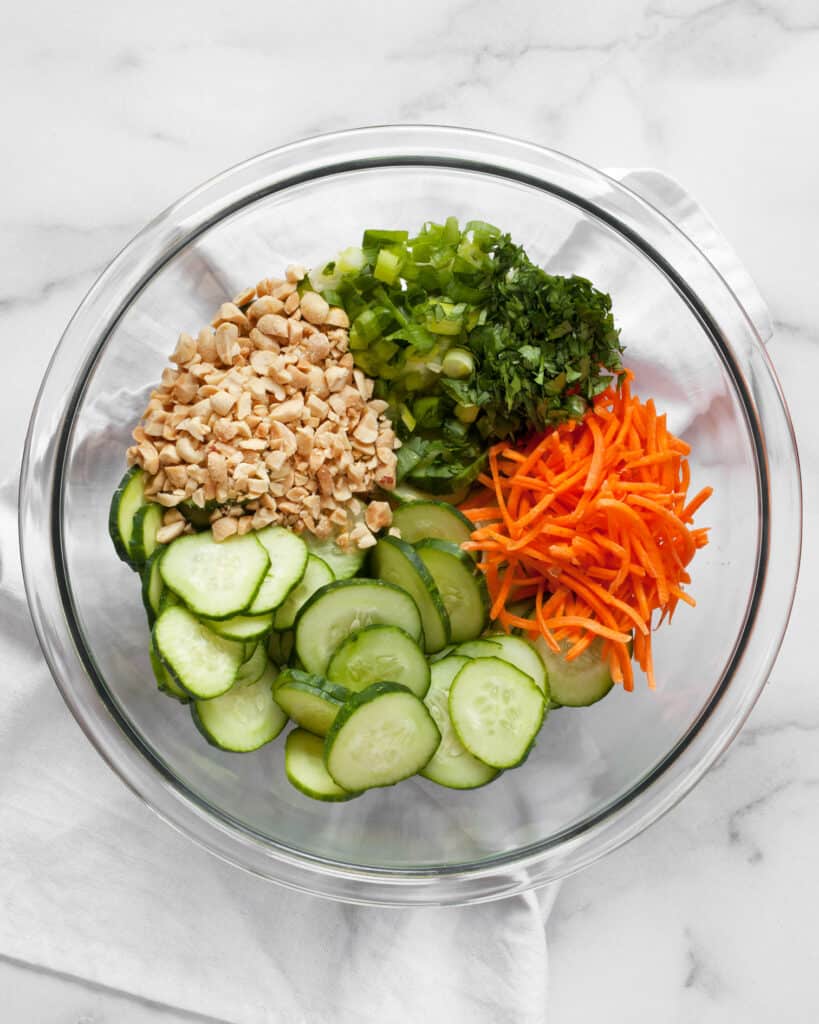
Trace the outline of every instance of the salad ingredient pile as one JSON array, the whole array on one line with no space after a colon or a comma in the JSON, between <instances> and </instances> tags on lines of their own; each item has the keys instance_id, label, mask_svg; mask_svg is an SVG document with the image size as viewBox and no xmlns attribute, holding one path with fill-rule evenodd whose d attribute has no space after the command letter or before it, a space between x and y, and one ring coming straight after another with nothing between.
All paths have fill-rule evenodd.
<instances>
[{"instance_id":1,"label":"salad ingredient pile","mask_svg":"<svg viewBox=\"0 0 819 1024\"><path fill-rule=\"evenodd\" d=\"M204 328L196 339L183 333L171 358L176 367L164 369L160 387L154 390L128 453L129 461L145 470L144 494L172 512L165 514L160 539L163 544L186 531L185 512L209 521L217 540L276 523L324 537L334 534L340 547L374 545L370 524L382 525L389 507L380 502L363 515L356 495L370 495L376 485L390 489L395 483L397 437L385 413L387 402L372 398L373 382L357 369L348 350L347 314L312 291L297 291L305 271L291 266L287 280L266 280L236 298L244 304L224 303L210 328Z\"/></svg>"},{"instance_id":2,"label":"salad ingredient pile","mask_svg":"<svg viewBox=\"0 0 819 1024\"><path fill-rule=\"evenodd\" d=\"M308 275L299 265L234 297L196 337L183 333L128 449L130 467L111 501L110 530L117 553L141 575L143 600L151 628L150 661L160 690L191 708L193 722L209 743L225 751L249 753L271 742L293 720L284 751L287 779L308 797L339 802L416 775L451 789L476 789L524 763L552 709L595 704L617 685L633 690L635 660L655 688L651 635L681 602L691 604L688 566L709 535L692 521L712 489L689 496L689 447L669 431L665 416L633 394L608 296L583 278L550 276L497 228L477 220L461 226L451 217L443 225L428 223L414 238L404 231L365 231L362 242Z\"/></svg>"},{"instance_id":3,"label":"salad ingredient pile","mask_svg":"<svg viewBox=\"0 0 819 1024\"><path fill-rule=\"evenodd\" d=\"M681 585L691 581L686 569L697 549L707 543L707 529L689 529L694 513L713 491L709 486L688 502L689 446L668 432L665 415L658 416L651 400L645 403L632 396L630 372L619 389L610 388L596 398L593 407L582 421L571 421L521 447L498 444L489 451L490 473L480 478L487 490L471 499L464 512L479 525L464 548L485 553L481 564L493 599L492 614L504 628L520 628L532 637L542 637L555 654L564 646L566 659L570 662L587 650L596 636L603 638L603 656L607 659L614 680L633 690L631 647L652 688L655 684L651 652L652 614L658 610L670 619L679 600L694 604ZM510 613L507 604L535 599L530 618Z\"/></svg>"},{"instance_id":4,"label":"salad ingredient pile","mask_svg":"<svg viewBox=\"0 0 819 1024\"><path fill-rule=\"evenodd\" d=\"M472 482L481 467L487 440L550 427L568 418L581 417L592 401L622 369L619 336L612 319L610 298L582 278L551 276L531 261L523 249L492 225L470 220L462 231L454 217L442 225L428 223L413 239L404 231L366 231L360 249L347 250L326 266L319 277L327 297L344 305L351 315L350 345L357 365L377 379L376 395L390 401L391 416L407 442L399 458L399 478L431 492L452 493Z\"/></svg>"}]
</instances>

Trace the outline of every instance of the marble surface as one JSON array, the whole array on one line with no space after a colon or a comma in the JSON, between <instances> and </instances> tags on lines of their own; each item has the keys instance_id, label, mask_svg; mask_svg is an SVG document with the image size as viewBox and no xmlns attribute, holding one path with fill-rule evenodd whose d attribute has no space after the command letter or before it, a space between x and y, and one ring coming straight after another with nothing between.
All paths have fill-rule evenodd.
<instances>
[{"instance_id":1,"label":"marble surface","mask_svg":"<svg viewBox=\"0 0 819 1024\"><path fill-rule=\"evenodd\" d=\"M813 417L819 362L816 277L819 259L816 123L819 118L819 11L814 0L619 0L605 5L583 0L568 5L418 0L411 7L314 1L306 14L276 3L142 3L136 8L91 2L70 6L34 1L0 13L0 94L4 99L4 158L0 164L0 328L7 351L15 344L15 372L36 377L45 369L46 347L30 344L45 333L55 339L96 274L142 224L179 195L231 163L300 136L368 123L422 121L479 127L529 138L601 166L656 166L676 176L703 203L744 260L770 305L777 331L770 348L794 417L805 475L805 559L791 626L771 681L738 741L697 789L673 812L630 845L565 883L548 925L551 965L550 1024L574 1024L600 1018L629 1024L810 1022L819 1018L816 852L819 829L819 711L816 664L810 653L819 598L819 441ZM136 1024L199 1019L0 959L5 1021ZM23 429L31 399L23 388L4 395ZM12 445L0 455L4 477L15 459Z\"/></svg>"}]
</instances>

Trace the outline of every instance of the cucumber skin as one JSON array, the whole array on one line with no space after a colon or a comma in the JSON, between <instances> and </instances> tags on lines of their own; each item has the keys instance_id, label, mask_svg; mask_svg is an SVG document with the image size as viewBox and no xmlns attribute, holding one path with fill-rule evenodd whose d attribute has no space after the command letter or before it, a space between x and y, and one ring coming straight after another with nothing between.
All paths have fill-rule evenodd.
<instances>
[{"instance_id":1,"label":"cucumber skin","mask_svg":"<svg viewBox=\"0 0 819 1024\"><path fill-rule=\"evenodd\" d=\"M135 476L143 472L139 466L134 465L124 475L113 494L109 511L109 534L119 558L134 570L134 565L129 551L120 537L118 519L118 513L120 501L124 492Z\"/></svg>"},{"instance_id":2,"label":"cucumber skin","mask_svg":"<svg viewBox=\"0 0 819 1024\"><path fill-rule=\"evenodd\" d=\"M181 704L189 704L193 700L179 685L171 674L151 643L149 650L149 655L158 690Z\"/></svg>"},{"instance_id":3,"label":"cucumber skin","mask_svg":"<svg viewBox=\"0 0 819 1024\"><path fill-rule=\"evenodd\" d=\"M149 515L154 517L159 513L159 526L162 526L162 507L154 503L146 503L138 509L134 517L132 537L129 550L131 558L131 564L137 571L141 571L151 557L155 554L159 547L155 542L154 547L150 554L146 553L144 532L145 522Z\"/></svg>"},{"instance_id":4,"label":"cucumber skin","mask_svg":"<svg viewBox=\"0 0 819 1024\"><path fill-rule=\"evenodd\" d=\"M142 573L142 584L141 591L143 604L145 608L148 620L149 626L153 626L155 620L161 609L161 604L155 611L150 602L150 592L151 576L153 567L162 553L162 549L158 548L150 557L143 568ZM160 574L160 582L164 591L164 582L162 582ZM160 602L162 598L162 591L160 594Z\"/></svg>"},{"instance_id":5,"label":"cucumber skin","mask_svg":"<svg viewBox=\"0 0 819 1024\"><path fill-rule=\"evenodd\" d=\"M279 672L273 684L273 690L274 694L280 687L290 683L306 686L320 691L341 704L345 703L351 695L351 691L342 685L326 679L322 676L306 672L299 669L288 667Z\"/></svg>"},{"instance_id":6,"label":"cucumber skin","mask_svg":"<svg viewBox=\"0 0 819 1024\"><path fill-rule=\"evenodd\" d=\"M415 544L415 548L419 553L426 549L443 553L457 559L463 567L475 581L478 590L483 611L483 617L481 627L472 639L478 639L488 625L491 606L491 602L484 574L478 569L474 559L457 544L453 542L436 538L429 538ZM431 575L433 571L427 567Z\"/></svg>"},{"instance_id":7,"label":"cucumber skin","mask_svg":"<svg viewBox=\"0 0 819 1024\"><path fill-rule=\"evenodd\" d=\"M332 778L328 763L333 744L337 735L346 723L361 706L384 694L393 693L407 693L422 705L439 738L439 745L441 737L440 731L426 705L404 685L390 682L378 682L371 685L364 690L351 695L340 710L334 722L325 739L324 756L324 764ZM394 785L419 773L426 765L427 761L424 765L389 784ZM385 786L372 788L389 788Z\"/></svg>"},{"instance_id":8,"label":"cucumber skin","mask_svg":"<svg viewBox=\"0 0 819 1024\"><path fill-rule=\"evenodd\" d=\"M388 545L398 551L410 564L417 573L440 619L444 634L444 642L437 650L447 646L451 640L451 628L447 611L439 591L429 571L417 554L413 546L395 537L387 536L381 538L372 550L370 561L371 568L375 570L375 564L378 558L379 545ZM428 648L425 636L423 649L426 654L437 653ZM391 584L402 589L399 584Z\"/></svg>"},{"instance_id":9,"label":"cucumber skin","mask_svg":"<svg viewBox=\"0 0 819 1024\"><path fill-rule=\"evenodd\" d=\"M350 691L344 687L324 679L324 677L287 667L275 679L273 683L273 697L284 713L293 718L297 725L306 731L311 731L296 718L292 716L290 711L280 703L278 696L279 691L285 687L289 687L298 692L324 700L329 704L336 705L336 717L350 695Z\"/></svg>"}]
</instances>

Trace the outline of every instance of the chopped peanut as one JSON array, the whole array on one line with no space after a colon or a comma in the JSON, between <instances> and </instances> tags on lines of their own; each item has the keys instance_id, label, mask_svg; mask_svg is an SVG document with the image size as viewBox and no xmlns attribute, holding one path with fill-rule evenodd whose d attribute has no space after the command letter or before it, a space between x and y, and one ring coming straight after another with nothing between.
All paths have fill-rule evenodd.
<instances>
[{"instance_id":1,"label":"chopped peanut","mask_svg":"<svg viewBox=\"0 0 819 1024\"><path fill-rule=\"evenodd\" d=\"M363 505L354 496L394 486L398 441L385 414L386 402L372 399L373 382L355 368L348 342L349 319L343 308L331 307L317 292L298 293L298 284L307 275L303 267L292 265L283 279L266 279L221 305L210 327L204 327L195 338L182 332L158 387L151 396L140 425L132 432L136 444L128 450L129 464L139 464L146 473L145 497L165 507L160 543L165 543L192 529L176 508L183 501L214 508L210 523L214 538L221 540L275 523L323 537L336 533L340 546L366 548L375 544L374 533L391 525L390 506L382 500Z\"/></svg>"}]
</instances>

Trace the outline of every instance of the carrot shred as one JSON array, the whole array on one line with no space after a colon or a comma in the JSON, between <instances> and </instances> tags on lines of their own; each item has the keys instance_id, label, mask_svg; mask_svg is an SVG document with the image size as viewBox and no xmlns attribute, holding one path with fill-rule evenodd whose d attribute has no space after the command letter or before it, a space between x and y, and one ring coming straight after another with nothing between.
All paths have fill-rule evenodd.
<instances>
[{"instance_id":1,"label":"carrot shred","mask_svg":"<svg viewBox=\"0 0 819 1024\"><path fill-rule=\"evenodd\" d=\"M671 618L680 600L693 606L695 600L683 589L691 580L686 569L697 550L708 543L708 527L692 527L694 516L714 490L706 486L689 500L689 446L668 430L666 414L658 414L653 400L643 402L631 392L632 374L627 370L619 385L600 393L582 420L563 423L518 445L503 441L489 449L488 471L478 477L482 487L460 507L475 527L465 548L483 555L478 565L485 576L492 603L491 614L505 630L519 628L532 637L542 636L549 649L573 661L597 638L601 643L614 680L630 691L634 685L632 654L652 689L656 686L652 652L652 629ZM528 614L512 614L506 606L523 599L535 602Z\"/></svg>"}]
</instances>

